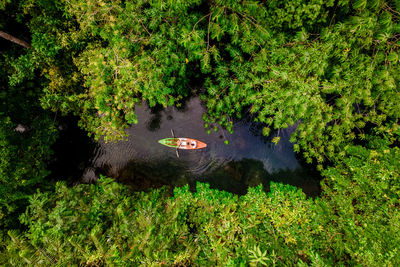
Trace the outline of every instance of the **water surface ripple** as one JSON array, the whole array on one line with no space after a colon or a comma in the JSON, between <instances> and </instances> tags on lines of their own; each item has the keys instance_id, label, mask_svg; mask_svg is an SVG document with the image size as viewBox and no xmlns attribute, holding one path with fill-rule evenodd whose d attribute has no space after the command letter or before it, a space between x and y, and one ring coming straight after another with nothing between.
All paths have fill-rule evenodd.
<instances>
[{"instance_id":1,"label":"water surface ripple","mask_svg":"<svg viewBox=\"0 0 400 267\"><path fill-rule=\"evenodd\" d=\"M179 109L172 107L157 110L151 109L145 104L135 107L139 123L127 129L128 140L115 143L98 142L92 159L83 176L83 182L88 182L94 177L93 173L106 175L131 185L138 190L165 185L180 186L188 183L193 187L196 181L208 182L213 187L240 194L246 193L248 186L253 186L262 183L267 189L270 181L286 183L300 187L309 195L317 195L319 191L319 177L313 177L315 172L309 172L309 167L299 162L293 150L293 145L289 142L290 134L295 130L295 126L279 131L280 142L276 145L262 135L260 126L252 122L251 118L243 119L234 123L234 131L232 135L218 126L218 131L211 130L211 134L207 134L202 118L205 108L198 98L194 97L187 101L184 108ZM188 151L180 150L180 158L176 157L175 150L159 144L158 140L171 136L171 128L177 137L188 137L197 139L207 143L207 148L199 150ZM229 145L224 145L224 140L229 140Z\"/></svg>"}]
</instances>

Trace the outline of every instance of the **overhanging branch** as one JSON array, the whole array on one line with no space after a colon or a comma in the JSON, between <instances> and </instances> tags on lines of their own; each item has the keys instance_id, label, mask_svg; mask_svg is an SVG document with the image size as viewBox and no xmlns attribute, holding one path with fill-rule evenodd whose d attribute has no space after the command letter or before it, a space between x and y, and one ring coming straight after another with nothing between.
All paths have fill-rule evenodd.
<instances>
[{"instance_id":1,"label":"overhanging branch","mask_svg":"<svg viewBox=\"0 0 400 267\"><path fill-rule=\"evenodd\" d=\"M17 44L22 46L26 48L31 48L31 45L26 42L15 37L2 31L0 31L0 37L1 37Z\"/></svg>"}]
</instances>

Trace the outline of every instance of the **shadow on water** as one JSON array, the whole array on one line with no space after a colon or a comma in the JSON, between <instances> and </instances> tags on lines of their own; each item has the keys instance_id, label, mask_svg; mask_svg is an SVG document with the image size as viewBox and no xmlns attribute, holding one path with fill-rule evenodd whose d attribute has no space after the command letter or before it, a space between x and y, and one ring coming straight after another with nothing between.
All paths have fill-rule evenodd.
<instances>
[{"instance_id":1,"label":"shadow on water","mask_svg":"<svg viewBox=\"0 0 400 267\"><path fill-rule=\"evenodd\" d=\"M265 191L269 191L269 187L271 181L294 185L302 189L304 193L311 197L319 196L320 190L319 184L315 182L315 178L312 178L310 170L302 168L298 168L294 170L288 169L282 169L272 174L265 170L263 162L256 160L247 158L237 161L231 161L224 165L210 172L199 175L188 174L185 162L173 162L166 160L149 162L138 160L129 161L124 167L120 169L116 175L111 172L110 166L104 166L100 169L91 168L87 168L86 177L86 182L95 182L100 174L113 177L118 181L128 185L135 191L144 191L151 189L167 186L172 194L173 188L189 184L191 191L195 190L197 181L209 183L212 188L228 191L232 193L241 195L246 194L248 187L253 187L262 184Z\"/></svg>"},{"instance_id":2,"label":"shadow on water","mask_svg":"<svg viewBox=\"0 0 400 267\"><path fill-rule=\"evenodd\" d=\"M127 163L121 170L116 177L117 181L130 185L131 188L136 191L142 191L151 188L158 188L164 186L170 186L170 189L177 186L182 186L191 182L186 177L183 163L177 162L172 163L166 160L162 161L146 162L138 160L134 160Z\"/></svg>"},{"instance_id":3,"label":"shadow on water","mask_svg":"<svg viewBox=\"0 0 400 267\"><path fill-rule=\"evenodd\" d=\"M135 190L142 190L164 186L174 187L189 184L193 190L197 181L210 183L211 187L239 194L245 194L248 187L263 184L267 191L271 181L294 185L300 188L309 196L317 196L320 192L319 182L321 177L314 167L307 164L293 151L293 146L289 141L291 133L295 130L297 125L272 133L270 137L263 137L262 132L262 125L253 122L250 117L235 121L232 136L216 124L218 131L207 134L202 118L205 108L198 98L194 97L179 108L149 108L146 104L138 105L135 110L139 121L138 125L132 125L127 131L129 136L128 140L115 143L98 142L96 148L83 148L93 157L82 165L84 168L81 182L87 183L96 181L100 174L106 175L131 186ZM158 140L171 136L171 128L177 137L191 137L202 141L208 144L207 148L199 150L189 151L180 150L180 158L176 157L174 149L159 145ZM278 135L282 139L276 146L270 139ZM229 140L229 145L224 145L224 140Z\"/></svg>"},{"instance_id":4,"label":"shadow on water","mask_svg":"<svg viewBox=\"0 0 400 267\"><path fill-rule=\"evenodd\" d=\"M292 170L288 168L279 170L273 173L266 171L262 162L258 160L246 158L238 161L231 161L222 168L218 169L206 176L206 180L210 185L211 187L225 190L233 193L242 195L247 193L247 188L256 186L262 184L265 191L269 191L270 181L290 184L302 188L303 192L312 197L318 196L320 192L320 188L318 183L315 183L315 177L311 177L309 171L303 168L299 168Z\"/></svg>"},{"instance_id":5,"label":"shadow on water","mask_svg":"<svg viewBox=\"0 0 400 267\"><path fill-rule=\"evenodd\" d=\"M92 139L88 137L86 132L78 127L78 118L71 116L64 117L58 117L57 120L59 124L58 128L59 130L59 137L55 143L51 146L54 152L54 158L48 167L51 172L49 179L57 180L61 179L67 181L67 183L72 184L77 182L77 177L82 177L87 170L87 167L91 165L91 159L97 144Z\"/></svg>"},{"instance_id":6,"label":"shadow on water","mask_svg":"<svg viewBox=\"0 0 400 267\"><path fill-rule=\"evenodd\" d=\"M162 107L157 106L150 109L150 114L149 121L147 125L147 129L152 132L156 131L161 128L160 127L162 118L161 110L162 112Z\"/></svg>"}]
</instances>

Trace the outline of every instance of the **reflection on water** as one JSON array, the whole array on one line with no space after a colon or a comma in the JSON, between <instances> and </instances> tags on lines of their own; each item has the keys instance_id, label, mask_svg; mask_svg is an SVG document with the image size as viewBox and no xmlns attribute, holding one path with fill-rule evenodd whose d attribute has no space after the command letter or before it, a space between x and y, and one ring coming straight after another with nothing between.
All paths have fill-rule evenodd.
<instances>
[{"instance_id":1,"label":"reflection on water","mask_svg":"<svg viewBox=\"0 0 400 267\"><path fill-rule=\"evenodd\" d=\"M201 117L205 110L198 98L193 98L185 103L184 108L151 109L144 104L135 108L140 123L131 127L127 130L129 136L128 141L109 143L99 142L95 150L94 155L83 176L83 182L90 182L101 174L113 177L119 181L129 184L136 190L158 187L165 185L178 186L189 184L193 186L197 181L208 182L213 187L239 194L245 194L248 186L255 186L261 183L268 189L270 180L294 185L300 187L309 195L319 195L319 177L298 161L289 138L295 126L279 131L281 141L276 145L270 142L270 138L262 136L260 126L251 122L251 118L244 119L234 123L234 134L229 134L218 126L218 131L207 134ZM180 158L177 158L174 149L158 144L158 140L171 136L171 128L177 137L188 137L198 139L208 144L207 148L199 150L188 151L180 150ZM229 140L229 145L224 144L225 139Z\"/></svg>"}]
</instances>

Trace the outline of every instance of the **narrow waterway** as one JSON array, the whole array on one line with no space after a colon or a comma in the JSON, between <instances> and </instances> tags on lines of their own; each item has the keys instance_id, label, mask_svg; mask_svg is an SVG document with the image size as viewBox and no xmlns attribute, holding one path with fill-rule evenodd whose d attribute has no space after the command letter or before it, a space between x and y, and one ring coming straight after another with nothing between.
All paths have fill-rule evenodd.
<instances>
[{"instance_id":1,"label":"narrow waterway","mask_svg":"<svg viewBox=\"0 0 400 267\"><path fill-rule=\"evenodd\" d=\"M145 104L135 107L139 122L126 130L129 135L128 140L115 143L106 143L102 141L90 146L91 150L89 158L86 151L78 151L89 148L78 144L72 154L76 153L75 158L80 158L78 164L81 177L80 182L92 182L98 178L100 174L115 178L118 181L128 184L136 190L144 190L165 185L174 186L180 186L188 184L193 188L197 181L209 183L212 187L238 194L244 194L249 186L255 186L262 183L267 190L271 181L280 182L300 187L308 196L315 196L319 194L320 190L319 184L320 178L313 169L297 159L293 149L293 145L289 142L290 134L295 130L295 126L279 131L280 142L276 145L271 142L271 137L276 136L278 132L268 139L261 135L262 127L252 122L250 117L234 122L234 133L230 134L219 127L217 133L213 130L208 135L202 118L205 108L198 98L190 98L182 108L151 109ZM206 149L188 151L180 150L180 158L176 156L175 150L159 144L158 140L171 136L171 128L177 137L191 137L202 141L208 144ZM225 139L229 141L229 145L224 144Z\"/></svg>"}]
</instances>

